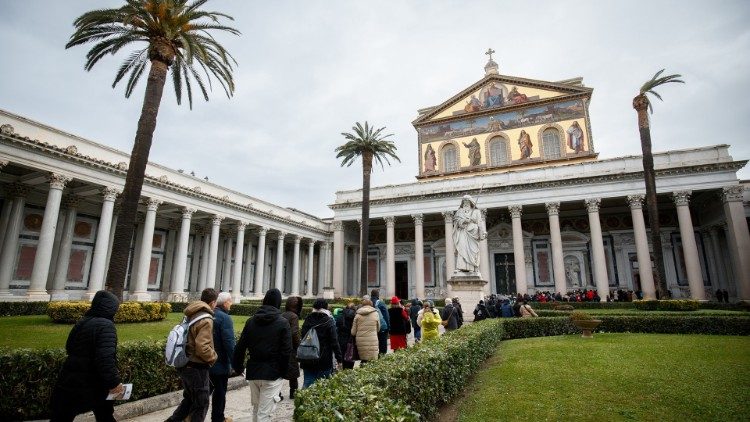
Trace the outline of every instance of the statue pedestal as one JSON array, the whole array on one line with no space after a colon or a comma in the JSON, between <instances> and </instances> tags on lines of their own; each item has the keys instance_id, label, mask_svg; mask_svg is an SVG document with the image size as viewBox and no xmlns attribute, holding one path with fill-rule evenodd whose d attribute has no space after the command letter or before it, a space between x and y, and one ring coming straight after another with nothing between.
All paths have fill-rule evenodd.
<instances>
[{"instance_id":1,"label":"statue pedestal","mask_svg":"<svg viewBox=\"0 0 750 422\"><path fill-rule=\"evenodd\" d=\"M456 274L447 281L450 288L451 297L458 298L462 306L464 321L474 321L473 310L480 300L484 300L484 287L487 281L476 275L460 275Z\"/></svg>"}]
</instances>

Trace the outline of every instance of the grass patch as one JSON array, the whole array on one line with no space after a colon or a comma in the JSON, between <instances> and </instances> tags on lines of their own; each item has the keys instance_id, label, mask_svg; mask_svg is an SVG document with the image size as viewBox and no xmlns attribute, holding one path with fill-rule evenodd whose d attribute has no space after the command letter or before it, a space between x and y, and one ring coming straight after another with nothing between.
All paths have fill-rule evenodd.
<instances>
[{"instance_id":1,"label":"grass patch","mask_svg":"<svg viewBox=\"0 0 750 422\"><path fill-rule=\"evenodd\" d=\"M750 337L733 336L635 334L596 334L593 340L585 340L576 335L524 339L504 341L490 360L486 369L478 374L458 406L459 421L522 420L746 420L750 408Z\"/></svg>"},{"instance_id":2,"label":"grass patch","mask_svg":"<svg viewBox=\"0 0 750 422\"><path fill-rule=\"evenodd\" d=\"M35 349L58 348L64 348L69 333L73 326L72 324L54 324L47 315L32 315L26 316L0 317L0 348L31 348ZM169 313L166 319L158 322L136 323L116 323L119 344L139 340L165 340L172 327L181 321L183 314L177 313ZM235 332L239 334L243 328L248 316L232 316L234 323Z\"/></svg>"}]
</instances>

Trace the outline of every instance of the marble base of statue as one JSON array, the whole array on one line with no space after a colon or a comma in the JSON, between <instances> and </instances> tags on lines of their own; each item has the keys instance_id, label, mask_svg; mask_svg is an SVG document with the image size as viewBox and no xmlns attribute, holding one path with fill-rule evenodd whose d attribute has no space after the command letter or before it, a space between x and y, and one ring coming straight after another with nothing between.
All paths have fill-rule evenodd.
<instances>
[{"instance_id":1,"label":"marble base of statue","mask_svg":"<svg viewBox=\"0 0 750 422\"><path fill-rule=\"evenodd\" d=\"M474 321L473 311L480 300L484 300L484 288L488 281L482 279L479 273L460 272L456 271L448 281L451 293L451 297L459 299L463 310L464 321Z\"/></svg>"}]
</instances>

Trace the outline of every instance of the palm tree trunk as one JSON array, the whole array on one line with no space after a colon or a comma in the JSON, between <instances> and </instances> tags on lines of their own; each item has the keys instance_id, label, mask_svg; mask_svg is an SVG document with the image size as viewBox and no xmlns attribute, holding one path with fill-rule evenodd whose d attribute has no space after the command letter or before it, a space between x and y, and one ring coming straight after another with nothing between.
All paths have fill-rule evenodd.
<instances>
[{"instance_id":1,"label":"palm tree trunk","mask_svg":"<svg viewBox=\"0 0 750 422\"><path fill-rule=\"evenodd\" d=\"M368 258L367 254L369 247L369 235L370 181L372 166L373 153L370 151L364 151L363 156L363 176L362 211L361 245L360 252L360 296L367 294L368 280Z\"/></svg>"},{"instance_id":2,"label":"palm tree trunk","mask_svg":"<svg viewBox=\"0 0 750 422\"><path fill-rule=\"evenodd\" d=\"M135 220L143 183L158 112L167 75L168 65L158 60L152 60L147 82L141 115L139 121L122 196L122 205L115 230L111 257L106 282L106 288L113 293L122 301L130 248L134 230Z\"/></svg>"},{"instance_id":3,"label":"palm tree trunk","mask_svg":"<svg viewBox=\"0 0 750 422\"><path fill-rule=\"evenodd\" d=\"M650 126L647 112L648 106L648 99L643 95L639 95L633 99L633 105L638 114L639 129L643 158L644 177L646 192L646 199L652 249L655 267L654 281L656 290L659 298L664 299L668 297L668 288L665 277L658 208L658 201L655 183L655 175L650 132Z\"/></svg>"}]
</instances>

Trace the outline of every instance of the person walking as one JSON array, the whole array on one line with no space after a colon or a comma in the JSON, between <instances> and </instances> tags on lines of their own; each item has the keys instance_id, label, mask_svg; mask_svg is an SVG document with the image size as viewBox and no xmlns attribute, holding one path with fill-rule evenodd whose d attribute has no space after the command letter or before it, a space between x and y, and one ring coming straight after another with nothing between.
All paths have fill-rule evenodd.
<instances>
[{"instance_id":1,"label":"person walking","mask_svg":"<svg viewBox=\"0 0 750 422\"><path fill-rule=\"evenodd\" d=\"M274 398L278 396L282 388L283 378L287 371L292 350L291 331L288 321L281 316L281 293L276 287L267 291L259 310L246 322L239 340L235 348L232 365L236 372L242 372L244 365L246 377L250 385L253 422L269 422L275 407L275 402ZM248 357L245 365L245 356Z\"/></svg>"},{"instance_id":2,"label":"person walking","mask_svg":"<svg viewBox=\"0 0 750 422\"><path fill-rule=\"evenodd\" d=\"M340 348L343 354L347 351L347 346L352 339L351 331L356 313L353 302L349 302L340 312L336 319L337 333ZM352 369L354 366L354 361L348 361L344 358L342 365L343 369Z\"/></svg>"},{"instance_id":3,"label":"person walking","mask_svg":"<svg viewBox=\"0 0 750 422\"><path fill-rule=\"evenodd\" d=\"M520 317L524 318L533 317L538 317L538 316L531 307L525 299L519 309L520 315Z\"/></svg>"},{"instance_id":4,"label":"person walking","mask_svg":"<svg viewBox=\"0 0 750 422\"><path fill-rule=\"evenodd\" d=\"M284 378L288 380L289 384L289 398L293 400L298 386L298 380L300 373L299 364L296 357L297 350L300 343L300 336L299 319L302 309L303 302L301 297L297 296L289 296L286 301L285 306L285 311L281 315L288 321L291 332L292 352L290 356L288 368Z\"/></svg>"},{"instance_id":5,"label":"person walking","mask_svg":"<svg viewBox=\"0 0 750 422\"><path fill-rule=\"evenodd\" d=\"M208 313L208 318L203 317L190 326L187 337L186 353L189 360L185 367L176 369L183 385L183 399L172 415L166 421L173 422L188 420L195 422L204 420L208 411L210 390L209 369L217 360L217 354L214 348L213 325L213 318L218 296L216 291L212 288L207 288L202 291L200 301L191 302L185 309L184 313L189 322Z\"/></svg>"},{"instance_id":6,"label":"person walking","mask_svg":"<svg viewBox=\"0 0 750 422\"><path fill-rule=\"evenodd\" d=\"M450 331L454 330L458 328L458 319L456 313L457 313L456 309L453 305L451 298L445 298L445 306L443 309L441 314L442 324L445 328L446 331Z\"/></svg>"},{"instance_id":7,"label":"person walking","mask_svg":"<svg viewBox=\"0 0 750 422\"><path fill-rule=\"evenodd\" d=\"M362 363L377 359L379 354L379 344L378 333L380 330L380 318L377 311L373 306L372 300L367 299L363 299L360 307L356 312L351 331L351 335L355 337L358 353Z\"/></svg>"},{"instance_id":8,"label":"person walking","mask_svg":"<svg viewBox=\"0 0 750 422\"><path fill-rule=\"evenodd\" d=\"M213 336L214 349L217 355L217 360L209 371L209 378L211 382L211 422L233 422L231 417L225 418L224 413L225 408L228 379L232 371L231 362L236 342L233 321L229 314L233 302L229 292L222 292L218 294L214 311Z\"/></svg>"},{"instance_id":9,"label":"person walking","mask_svg":"<svg viewBox=\"0 0 750 422\"><path fill-rule=\"evenodd\" d=\"M387 353L387 347L390 324L388 311L385 304L383 302L379 297L379 289L372 289L371 291L370 300L372 301L373 305L381 314L385 323L381 325L377 334L378 342L379 354L383 355Z\"/></svg>"},{"instance_id":10,"label":"person walking","mask_svg":"<svg viewBox=\"0 0 750 422\"><path fill-rule=\"evenodd\" d=\"M432 301L425 300L423 309L419 313L417 322L422 327L422 340L426 342L432 340L439 338L439 332L438 328L441 324L441 317L434 308Z\"/></svg>"},{"instance_id":11,"label":"person walking","mask_svg":"<svg viewBox=\"0 0 750 422\"><path fill-rule=\"evenodd\" d=\"M97 421L115 421L113 414L113 400L105 400L109 394L120 395L124 390L120 377L117 364L117 334L113 318L119 307L119 301L115 295L106 291L98 291L93 298L90 308L71 330L67 339L65 349L67 355L53 391L51 399L51 422L64 422L73 421L76 415L92 410Z\"/></svg>"},{"instance_id":12,"label":"person walking","mask_svg":"<svg viewBox=\"0 0 750 422\"><path fill-rule=\"evenodd\" d=\"M320 345L319 354L319 359L308 361L300 361L304 378L303 389L308 387L314 383L318 379L330 377L333 371L333 359L335 359L339 368L343 360L340 346L338 341L337 330L333 320L327 311L328 305L326 299L318 298L313 305L313 311L308 315L303 324L301 330L301 336L303 340L310 330L315 330Z\"/></svg>"},{"instance_id":13,"label":"person walking","mask_svg":"<svg viewBox=\"0 0 750 422\"><path fill-rule=\"evenodd\" d=\"M460 302L458 297L454 297L452 300L453 305L455 309L455 314L457 322L457 328L461 328L464 322L463 312L461 303Z\"/></svg>"},{"instance_id":14,"label":"person walking","mask_svg":"<svg viewBox=\"0 0 750 422\"><path fill-rule=\"evenodd\" d=\"M415 343L419 343L421 340L421 327L417 323L417 318L419 313L422 309L422 302L415 298L411 302L411 306L409 310L409 315L414 335L414 339Z\"/></svg>"},{"instance_id":15,"label":"person walking","mask_svg":"<svg viewBox=\"0 0 750 422\"><path fill-rule=\"evenodd\" d=\"M397 296L393 296L391 299L391 306L388 310L390 323L390 327L389 329L391 350L405 349L407 346L407 327L410 327L410 319Z\"/></svg>"}]
</instances>

